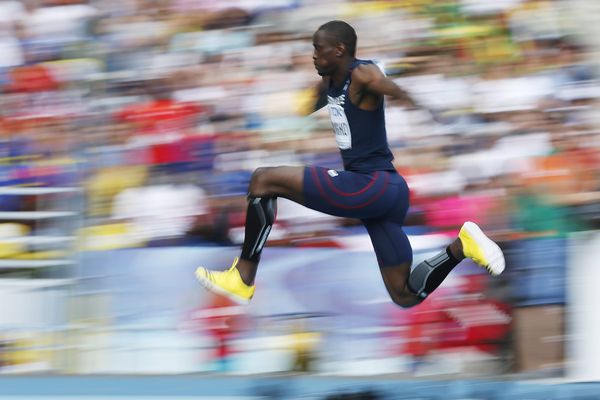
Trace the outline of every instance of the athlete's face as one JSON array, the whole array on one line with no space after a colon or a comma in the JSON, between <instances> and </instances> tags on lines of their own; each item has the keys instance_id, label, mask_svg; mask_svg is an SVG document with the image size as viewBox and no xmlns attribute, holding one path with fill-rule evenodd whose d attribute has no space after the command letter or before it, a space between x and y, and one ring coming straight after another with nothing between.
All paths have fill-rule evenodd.
<instances>
[{"instance_id":1,"label":"athlete's face","mask_svg":"<svg viewBox=\"0 0 600 400\"><path fill-rule=\"evenodd\" d=\"M318 30L313 36L313 45L314 49L313 54L313 59L314 65L319 75L324 76L332 75L337 69L341 59L342 51L330 34L322 30Z\"/></svg>"}]
</instances>

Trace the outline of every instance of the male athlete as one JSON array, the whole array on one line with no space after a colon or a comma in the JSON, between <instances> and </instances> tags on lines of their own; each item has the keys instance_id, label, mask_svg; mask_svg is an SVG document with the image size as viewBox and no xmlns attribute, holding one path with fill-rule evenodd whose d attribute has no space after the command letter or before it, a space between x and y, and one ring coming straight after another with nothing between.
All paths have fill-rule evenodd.
<instances>
[{"instance_id":1,"label":"male athlete","mask_svg":"<svg viewBox=\"0 0 600 400\"><path fill-rule=\"evenodd\" d=\"M366 228L373 244L384 283L392 300L401 307L410 307L423 301L463 258L470 258L493 275L501 274L505 267L504 256L498 245L488 238L474 222L464 222L457 238L442 252L416 266L411 272L412 250L408 239L402 228L409 204L409 190L405 181L392 166L393 157L387 143L384 113L384 96L390 96L409 106L415 106L409 96L391 80L387 78L373 62L355 58L357 34L350 25L341 21L330 21L319 28L313 35L313 61L318 74L322 77L321 90L325 94L336 141L343 159L344 171L337 171L313 166L301 167L283 166L257 169L253 174L249 185L245 237L240 256L227 271L210 271L200 266L196 271L196 277L205 287L241 303L249 302L255 291L254 282L262 249L275 219L277 197L284 197L315 210L336 216L360 219Z\"/></svg>"}]
</instances>

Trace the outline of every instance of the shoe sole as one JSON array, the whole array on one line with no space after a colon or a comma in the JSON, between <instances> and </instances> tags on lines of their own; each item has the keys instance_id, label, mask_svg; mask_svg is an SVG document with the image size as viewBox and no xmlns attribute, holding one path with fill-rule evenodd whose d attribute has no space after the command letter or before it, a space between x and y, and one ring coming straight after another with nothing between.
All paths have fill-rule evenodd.
<instances>
[{"instance_id":1,"label":"shoe sole","mask_svg":"<svg viewBox=\"0 0 600 400\"><path fill-rule=\"evenodd\" d=\"M505 268L505 261L503 253L499 246L493 241L485 235L478 225L469 221L462 225L467 232L480 247L482 250L485 258L489 264L483 266L491 275L496 276L501 274Z\"/></svg>"},{"instance_id":2,"label":"shoe sole","mask_svg":"<svg viewBox=\"0 0 600 400\"><path fill-rule=\"evenodd\" d=\"M196 278L203 287L208 290L214 293L224 296L237 303L243 305L249 304L250 299L245 299L225 290L219 286L215 285L212 281L205 277L198 274L197 270L195 273Z\"/></svg>"}]
</instances>

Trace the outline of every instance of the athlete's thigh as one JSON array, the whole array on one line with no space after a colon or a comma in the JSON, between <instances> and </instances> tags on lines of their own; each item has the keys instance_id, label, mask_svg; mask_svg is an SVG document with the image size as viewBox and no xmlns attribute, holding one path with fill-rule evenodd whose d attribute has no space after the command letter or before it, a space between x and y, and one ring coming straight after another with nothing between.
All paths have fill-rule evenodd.
<instances>
[{"instance_id":1,"label":"athlete's thigh","mask_svg":"<svg viewBox=\"0 0 600 400\"><path fill-rule=\"evenodd\" d=\"M304 196L304 205L315 210L336 216L361 219L370 218L381 218L395 208L400 198L400 187L397 180L402 178L395 172L381 171L376 171L372 173L359 173L348 171L339 171L313 166L305 168L303 188Z\"/></svg>"},{"instance_id":2,"label":"athlete's thigh","mask_svg":"<svg viewBox=\"0 0 600 400\"><path fill-rule=\"evenodd\" d=\"M276 196L286 198L301 204L304 203L303 191L304 171L304 167L290 166L278 166L276 167L270 167L258 168L255 172L251 181L249 190L250 194L257 197L264 196Z\"/></svg>"}]
</instances>

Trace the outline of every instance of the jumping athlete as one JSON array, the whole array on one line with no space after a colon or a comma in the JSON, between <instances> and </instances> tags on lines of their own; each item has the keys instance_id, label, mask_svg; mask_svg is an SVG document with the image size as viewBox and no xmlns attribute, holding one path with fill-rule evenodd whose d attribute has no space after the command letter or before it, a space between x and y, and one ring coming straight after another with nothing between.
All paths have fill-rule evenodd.
<instances>
[{"instance_id":1,"label":"jumping athlete","mask_svg":"<svg viewBox=\"0 0 600 400\"><path fill-rule=\"evenodd\" d=\"M277 197L284 197L312 209L335 216L360 219L366 228L372 242L385 286L393 302L403 307L410 307L420 303L437 288L456 265L465 258L470 258L493 275L501 274L505 267L504 256L499 246L486 236L474 222L465 222L455 240L439 254L419 264L411 272L412 248L402 228L409 204L409 189L403 177L397 173L392 163L393 157L387 142L384 113L384 96L389 96L410 107L416 106L408 94L383 74L377 65L368 60L360 60L355 57L357 36L353 28L343 21L331 21L321 26L313 35L313 59L316 70L322 78L320 89L326 101L337 143L343 160L344 170L338 171L314 166L298 167L286 166L259 168L253 173L248 190L248 204L245 227L245 237L240 256L233 261L233 265L226 271L211 271L199 266L195 276L205 287L241 303L249 302L255 291L254 282L261 253L275 219ZM316 105L324 105L325 101L319 101Z\"/></svg>"}]
</instances>

